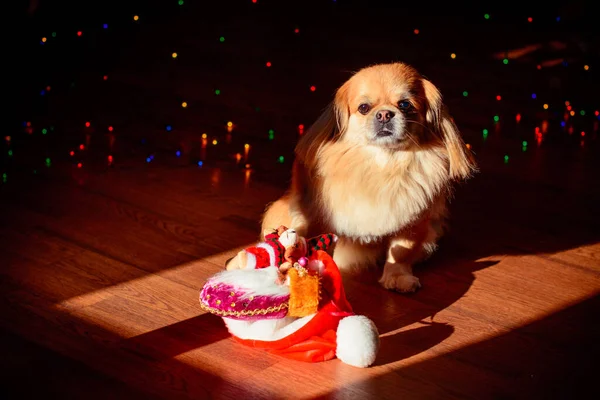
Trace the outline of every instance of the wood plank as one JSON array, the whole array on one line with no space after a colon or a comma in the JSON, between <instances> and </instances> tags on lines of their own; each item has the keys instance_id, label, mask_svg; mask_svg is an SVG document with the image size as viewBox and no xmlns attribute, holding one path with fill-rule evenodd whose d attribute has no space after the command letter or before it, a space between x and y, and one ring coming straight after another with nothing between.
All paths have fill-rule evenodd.
<instances>
[{"instance_id":1,"label":"wood plank","mask_svg":"<svg viewBox=\"0 0 600 400\"><path fill-rule=\"evenodd\" d=\"M15 399L41 397L72 398L104 399L117 397L132 399L159 399L160 397L136 389L118 380L113 379L90 368L86 364L70 359L48 349L27 341L20 337L1 330L0 335L0 347L3 357L3 361L0 365L0 370L3 374L0 378L0 397L8 399Z\"/></svg>"},{"instance_id":2,"label":"wood plank","mask_svg":"<svg viewBox=\"0 0 600 400\"><path fill-rule=\"evenodd\" d=\"M6 318L1 321L2 326L45 347L53 349L83 362L92 362L94 369L117 379L124 379L126 383L154 395L171 398L208 398L211 390L220 386L233 386L225 391L235 393L239 391L233 383L225 383L219 378L202 371L191 368L176 361L164 360L160 362L152 362L138 353L121 349L120 344L122 339L97 325L87 324L80 319L72 316L65 310L57 308L31 293L15 288L8 293L3 293L0 310Z\"/></svg>"}]
</instances>

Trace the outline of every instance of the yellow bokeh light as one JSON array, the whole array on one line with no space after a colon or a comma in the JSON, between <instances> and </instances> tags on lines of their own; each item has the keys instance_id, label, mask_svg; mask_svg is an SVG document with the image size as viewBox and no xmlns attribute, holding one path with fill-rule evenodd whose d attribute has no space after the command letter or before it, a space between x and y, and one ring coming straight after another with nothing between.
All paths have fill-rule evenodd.
<instances>
[{"instance_id":1,"label":"yellow bokeh light","mask_svg":"<svg viewBox=\"0 0 600 400\"><path fill-rule=\"evenodd\" d=\"M233 125L233 124L230 120L227 124L228 127L232 127Z\"/></svg>"},{"instance_id":2,"label":"yellow bokeh light","mask_svg":"<svg viewBox=\"0 0 600 400\"><path fill-rule=\"evenodd\" d=\"M456 54L454 53L452 53L451 56L452 59L455 59L456 58Z\"/></svg>"},{"instance_id":3,"label":"yellow bokeh light","mask_svg":"<svg viewBox=\"0 0 600 400\"><path fill-rule=\"evenodd\" d=\"M217 145L218 142L215 138L212 142L213 145Z\"/></svg>"},{"instance_id":4,"label":"yellow bokeh light","mask_svg":"<svg viewBox=\"0 0 600 400\"><path fill-rule=\"evenodd\" d=\"M134 15L133 19L135 20L133 21L138 21L139 20L139 16L138 15Z\"/></svg>"},{"instance_id":5,"label":"yellow bokeh light","mask_svg":"<svg viewBox=\"0 0 600 400\"><path fill-rule=\"evenodd\" d=\"M544 104L543 107L544 109L548 109L549 107L549 105L548 104Z\"/></svg>"},{"instance_id":6,"label":"yellow bokeh light","mask_svg":"<svg viewBox=\"0 0 600 400\"><path fill-rule=\"evenodd\" d=\"M249 149L250 145L249 144L245 144L244 147L245 149Z\"/></svg>"},{"instance_id":7,"label":"yellow bokeh light","mask_svg":"<svg viewBox=\"0 0 600 400\"><path fill-rule=\"evenodd\" d=\"M182 102L181 106L184 108L186 108L188 104L188 103L184 101L185 102Z\"/></svg>"},{"instance_id":8,"label":"yellow bokeh light","mask_svg":"<svg viewBox=\"0 0 600 400\"><path fill-rule=\"evenodd\" d=\"M175 52L172 53L172 58L177 58L178 54Z\"/></svg>"},{"instance_id":9,"label":"yellow bokeh light","mask_svg":"<svg viewBox=\"0 0 600 400\"><path fill-rule=\"evenodd\" d=\"M207 134L205 133L203 133L202 136L203 139L206 139L207 138Z\"/></svg>"}]
</instances>

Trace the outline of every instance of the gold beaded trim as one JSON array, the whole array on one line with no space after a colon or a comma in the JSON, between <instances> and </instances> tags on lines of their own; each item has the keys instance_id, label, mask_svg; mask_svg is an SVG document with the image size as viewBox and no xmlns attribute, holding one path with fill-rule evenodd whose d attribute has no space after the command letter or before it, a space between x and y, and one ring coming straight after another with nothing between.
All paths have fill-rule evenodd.
<instances>
[{"instance_id":1,"label":"gold beaded trim","mask_svg":"<svg viewBox=\"0 0 600 400\"><path fill-rule=\"evenodd\" d=\"M201 302L200 305L202 309L211 313L224 317L233 316L237 317L246 316L265 315L269 313L278 312L284 309L288 309L288 303L283 303L277 306L272 306L265 309L259 309L236 311L225 311L210 307Z\"/></svg>"}]
</instances>

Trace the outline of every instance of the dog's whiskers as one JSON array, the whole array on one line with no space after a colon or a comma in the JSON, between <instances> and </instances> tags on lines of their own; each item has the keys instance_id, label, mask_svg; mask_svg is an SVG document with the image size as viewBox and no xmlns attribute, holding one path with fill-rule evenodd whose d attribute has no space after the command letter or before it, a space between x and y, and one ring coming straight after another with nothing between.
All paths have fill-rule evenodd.
<instances>
[{"instance_id":1,"label":"dog's whiskers","mask_svg":"<svg viewBox=\"0 0 600 400\"><path fill-rule=\"evenodd\" d=\"M429 127L418 121L414 120L407 120L409 119L405 120L408 123L413 123L418 125L424 128L432 134L435 135L435 132Z\"/></svg>"},{"instance_id":2,"label":"dog's whiskers","mask_svg":"<svg viewBox=\"0 0 600 400\"><path fill-rule=\"evenodd\" d=\"M404 129L404 132L409 139L420 149L421 149L421 147L417 141L414 138L408 130Z\"/></svg>"}]
</instances>

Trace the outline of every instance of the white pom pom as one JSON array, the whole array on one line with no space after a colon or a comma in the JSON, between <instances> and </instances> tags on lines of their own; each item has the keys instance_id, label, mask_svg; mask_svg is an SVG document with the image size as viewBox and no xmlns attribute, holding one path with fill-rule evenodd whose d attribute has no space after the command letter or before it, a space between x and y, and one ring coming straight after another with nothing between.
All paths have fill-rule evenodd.
<instances>
[{"instance_id":1,"label":"white pom pom","mask_svg":"<svg viewBox=\"0 0 600 400\"><path fill-rule=\"evenodd\" d=\"M337 343L336 356L344 363L357 367L364 368L369 366L375 361L380 345L379 333L375 325L368 317L355 315L344 318L339 322L337 330Z\"/></svg>"}]
</instances>

